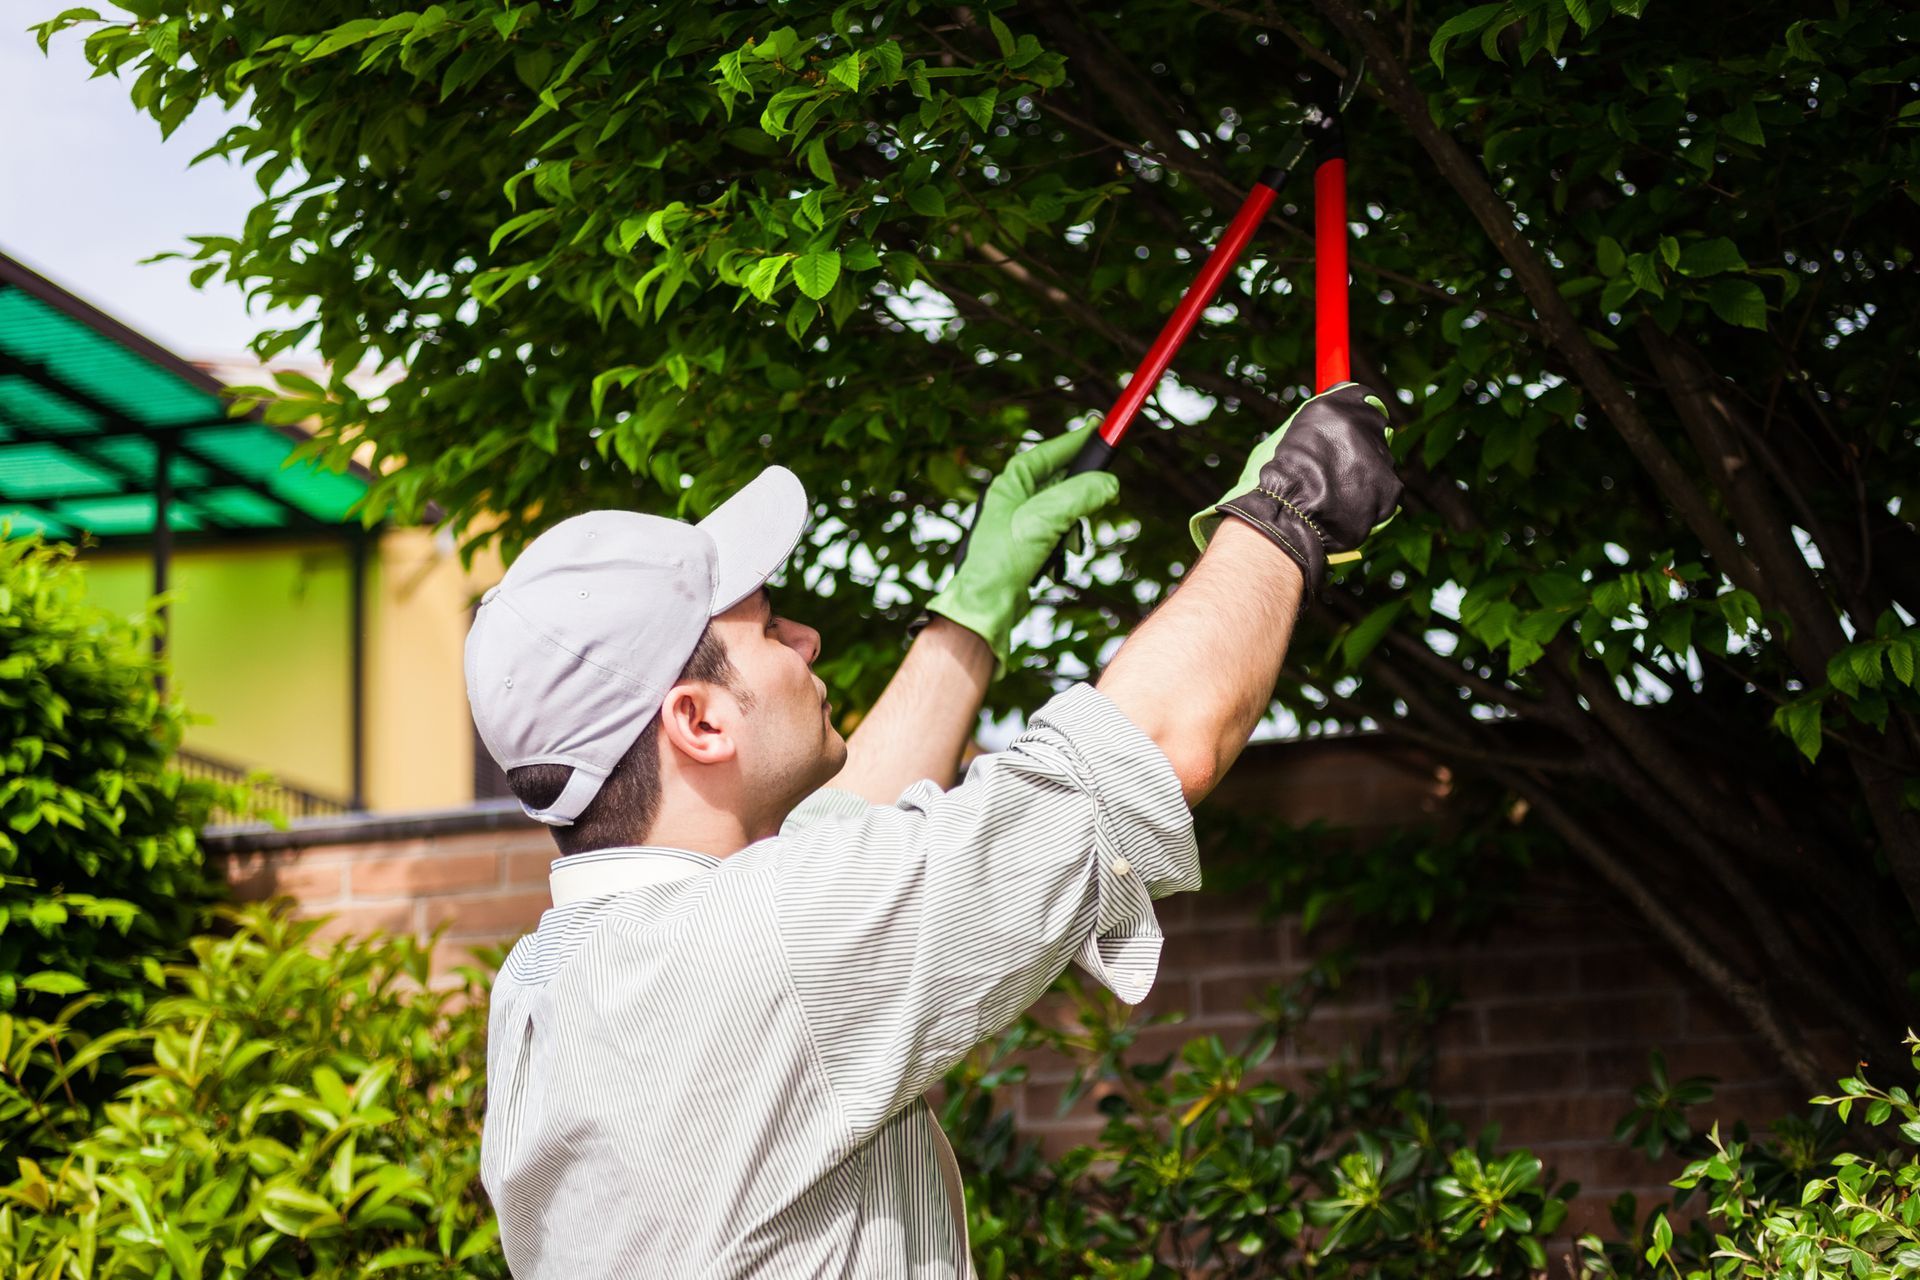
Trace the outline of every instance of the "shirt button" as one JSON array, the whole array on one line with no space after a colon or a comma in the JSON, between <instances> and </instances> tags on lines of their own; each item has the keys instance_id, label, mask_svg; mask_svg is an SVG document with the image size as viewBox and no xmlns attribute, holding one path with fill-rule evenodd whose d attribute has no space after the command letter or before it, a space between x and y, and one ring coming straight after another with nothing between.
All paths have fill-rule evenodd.
<instances>
[{"instance_id":1,"label":"shirt button","mask_svg":"<svg viewBox=\"0 0 1920 1280\"><path fill-rule=\"evenodd\" d=\"M1110 865L1110 869L1115 876L1123 877L1129 875L1132 869L1130 861L1123 856L1114 860Z\"/></svg>"}]
</instances>

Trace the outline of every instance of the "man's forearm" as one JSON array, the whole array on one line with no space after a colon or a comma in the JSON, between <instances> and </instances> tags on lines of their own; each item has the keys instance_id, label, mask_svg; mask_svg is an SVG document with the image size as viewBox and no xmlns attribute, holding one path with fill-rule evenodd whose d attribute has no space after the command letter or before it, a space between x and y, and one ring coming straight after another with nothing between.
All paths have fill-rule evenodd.
<instances>
[{"instance_id":1,"label":"man's forearm","mask_svg":"<svg viewBox=\"0 0 1920 1280\"><path fill-rule=\"evenodd\" d=\"M1098 681L1098 688L1167 754L1191 806L1209 793L1246 744L1249 735L1268 711L1298 611L1304 579L1297 564L1265 537L1236 519L1224 521L1204 554L1172 596L1127 639Z\"/></svg>"},{"instance_id":2,"label":"man's forearm","mask_svg":"<svg viewBox=\"0 0 1920 1280\"><path fill-rule=\"evenodd\" d=\"M920 633L878 701L848 738L848 762L828 785L858 795L873 804L891 804L907 786L929 778L945 788L953 784L962 750L971 738L995 664L988 644L972 631L937 615Z\"/></svg>"}]
</instances>

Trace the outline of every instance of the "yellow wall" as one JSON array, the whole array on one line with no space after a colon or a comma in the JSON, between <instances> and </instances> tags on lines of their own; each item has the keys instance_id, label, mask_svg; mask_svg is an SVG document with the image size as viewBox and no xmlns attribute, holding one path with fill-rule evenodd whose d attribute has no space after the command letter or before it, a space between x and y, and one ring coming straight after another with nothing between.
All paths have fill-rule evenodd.
<instances>
[{"instance_id":1,"label":"yellow wall","mask_svg":"<svg viewBox=\"0 0 1920 1280\"><path fill-rule=\"evenodd\" d=\"M464 806L472 801L474 735L465 691L462 658L472 602L479 592L502 576L496 560L476 565L475 574L465 573L450 541L422 529L401 529L385 533L381 546L381 573L369 590L367 802L371 810L405 810Z\"/></svg>"},{"instance_id":2,"label":"yellow wall","mask_svg":"<svg viewBox=\"0 0 1920 1280\"><path fill-rule=\"evenodd\" d=\"M237 549L179 549L173 558L170 654L174 689L196 719L186 735L186 749L245 767L267 769L291 785L344 801L351 792L349 554L337 541ZM471 599L500 575L495 561L472 576L463 571L450 543L421 529L384 532L370 561L367 588L365 798L368 809L394 811L463 806L472 800L473 739L460 661ZM147 607L152 565L146 553L87 553L90 596L107 608L130 615Z\"/></svg>"}]
</instances>

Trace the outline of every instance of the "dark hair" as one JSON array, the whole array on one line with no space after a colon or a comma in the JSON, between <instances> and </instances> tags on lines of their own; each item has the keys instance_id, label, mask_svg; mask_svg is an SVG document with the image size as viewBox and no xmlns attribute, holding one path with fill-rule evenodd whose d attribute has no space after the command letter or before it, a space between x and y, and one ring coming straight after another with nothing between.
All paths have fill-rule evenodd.
<instances>
[{"instance_id":1,"label":"dark hair","mask_svg":"<svg viewBox=\"0 0 1920 1280\"><path fill-rule=\"evenodd\" d=\"M643 842L657 817L661 799L659 768L659 717L652 718L604 782L599 792L572 825L549 828L562 855ZM699 681L725 687L743 701L750 701L720 639L709 624L675 682ZM557 799L573 772L570 766L558 764L532 764L509 770L508 783L515 796L530 808L541 809Z\"/></svg>"}]
</instances>

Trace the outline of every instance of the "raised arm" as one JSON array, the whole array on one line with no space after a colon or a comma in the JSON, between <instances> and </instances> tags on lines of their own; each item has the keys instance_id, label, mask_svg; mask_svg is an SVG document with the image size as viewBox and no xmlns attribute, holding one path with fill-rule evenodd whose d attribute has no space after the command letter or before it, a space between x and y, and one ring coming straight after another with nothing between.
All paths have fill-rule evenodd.
<instances>
[{"instance_id":1,"label":"raised arm","mask_svg":"<svg viewBox=\"0 0 1920 1280\"><path fill-rule=\"evenodd\" d=\"M1206 550L1177 591L1124 643L1098 682L1098 688L1167 755L1190 806L1208 794L1238 755L1269 706L1297 615L1324 580L1328 555L1351 551L1393 514L1401 489L1386 442L1387 421L1376 397L1352 383L1309 400L1280 430L1257 446L1235 489L1217 506L1194 517L1194 536Z\"/></svg>"},{"instance_id":2,"label":"raised arm","mask_svg":"<svg viewBox=\"0 0 1920 1280\"><path fill-rule=\"evenodd\" d=\"M1015 457L992 483L976 511L966 549L949 582L927 605L931 617L875 706L848 737L848 762L828 786L876 804L892 804L909 785L927 778L945 789L954 783L960 755L975 726L987 685L1008 661L1012 628L1028 609L1031 585L1062 536L1078 521L1110 502L1119 482L1108 473L1087 473L1053 482L1094 429L1089 427L1042 443Z\"/></svg>"},{"instance_id":3,"label":"raised arm","mask_svg":"<svg viewBox=\"0 0 1920 1280\"><path fill-rule=\"evenodd\" d=\"M847 763L829 785L875 804L891 804L911 783L928 778L944 788L953 785L963 750L972 733L994 666L994 656L987 643L972 631L948 619L936 616L919 634L881 696L849 737Z\"/></svg>"}]
</instances>

